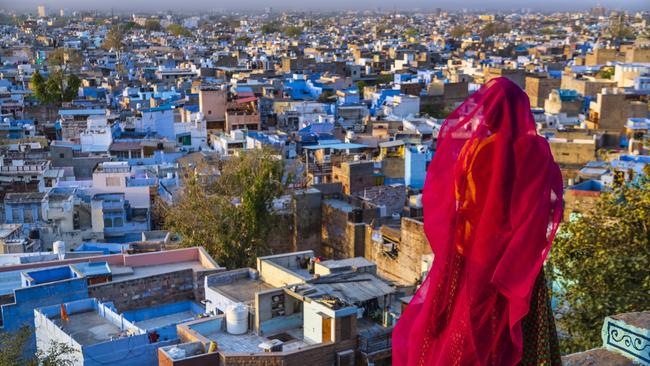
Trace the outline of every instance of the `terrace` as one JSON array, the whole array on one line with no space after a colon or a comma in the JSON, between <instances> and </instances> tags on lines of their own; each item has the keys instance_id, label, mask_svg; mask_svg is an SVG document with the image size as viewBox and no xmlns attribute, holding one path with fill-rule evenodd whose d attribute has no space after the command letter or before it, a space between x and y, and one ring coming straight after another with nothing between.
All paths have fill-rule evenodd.
<instances>
[{"instance_id":1,"label":"terrace","mask_svg":"<svg viewBox=\"0 0 650 366\"><path fill-rule=\"evenodd\" d=\"M87 311L69 315L70 320L66 321L58 317L49 318L66 333L70 335L73 339L83 346L105 342L122 335L122 330L116 325L101 316L94 310Z\"/></svg>"},{"instance_id":2,"label":"terrace","mask_svg":"<svg viewBox=\"0 0 650 366\"><path fill-rule=\"evenodd\" d=\"M219 353L228 354L239 354L243 353L247 354L264 352L263 345L281 342L283 352L297 350L316 343L304 339L302 328L298 326L270 335L260 335L252 331L239 335L228 333L225 328L225 316L218 316L187 323L179 326L179 333L184 335L180 339L191 342L197 341L207 345L211 342L215 342L218 346Z\"/></svg>"}]
</instances>

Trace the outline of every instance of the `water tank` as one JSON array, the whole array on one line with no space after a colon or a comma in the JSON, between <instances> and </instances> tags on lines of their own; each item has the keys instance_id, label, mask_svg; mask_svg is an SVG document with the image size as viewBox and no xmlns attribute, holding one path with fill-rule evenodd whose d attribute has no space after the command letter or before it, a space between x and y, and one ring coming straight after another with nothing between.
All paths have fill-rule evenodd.
<instances>
[{"instance_id":1,"label":"water tank","mask_svg":"<svg viewBox=\"0 0 650 366\"><path fill-rule=\"evenodd\" d=\"M248 307L243 304L240 303L229 306L226 312L226 327L228 333L237 335L246 333L248 329Z\"/></svg>"},{"instance_id":2,"label":"water tank","mask_svg":"<svg viewBox=\"0 0 650 366\"><path fill-rule=\"evenodd\" d=\"M62 241L55 241L53 244L53 253L58 255L59 259L61 260L65 258L65 243Z\"/></svg>"}]
</instances>

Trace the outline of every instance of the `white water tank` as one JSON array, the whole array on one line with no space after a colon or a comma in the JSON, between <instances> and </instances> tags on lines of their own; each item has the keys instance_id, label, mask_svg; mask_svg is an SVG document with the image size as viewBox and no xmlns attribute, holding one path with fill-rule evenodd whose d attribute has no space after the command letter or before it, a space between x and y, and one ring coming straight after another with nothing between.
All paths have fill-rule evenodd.
<instances>
[{"instance_id":1,"label":"white water tank","mask_svg":"<svg viewBox=\"0 0 650 366\"><path fill-rule=\"evenodd\" d=\"M58 255L59 259L61 260L65 258L65 252L66 250L64 241L57 241L53 242L53 253Z\"/></svg>"},{"instance_id":2,"label":"white water tank","mask_svg":"<svg viewBox=\"0 0 650 366\"><path fill-rule=\"evenodd\" d=\"M226 313L226 327L228 333L237 335L246 333L248 329L248 308L245 304L238 303L228 307Z\"/></svg>"}]
</instances>

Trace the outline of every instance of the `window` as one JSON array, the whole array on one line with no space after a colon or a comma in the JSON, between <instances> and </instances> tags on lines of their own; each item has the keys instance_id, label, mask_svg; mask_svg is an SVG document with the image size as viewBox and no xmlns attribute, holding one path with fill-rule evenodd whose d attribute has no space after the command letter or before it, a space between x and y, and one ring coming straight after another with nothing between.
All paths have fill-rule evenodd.
<instances>
[{"instance_id":1,"label":"window","mask_svg":"<svg viewBox=\"0 0 650 366\"><path fill-rule=\"evenodd\" d=\"M65 156L65 154L63 153L59 153L59 158L63 159Z\"/></svg>"},{"instance_id":2,"label":"window","mask_svg":"<svg viewBox=\"0 0 650 366\"><path fill-rule=\"evenodd\" d=\"M13 209L12 207L12 222L14 223L18 222L20 217L20 213L19 209L14 207Z\"/></svg>"},{"instance_id":3,"label":"window","mask_svg":"<svg viewBox=\"0 0 650 366\"><path fill-rule=\"evenodd\" d=\"M118 217L114 219L113 226L116 227L121 227L123 226L123 222L122 218Z\"/></svg>"},{"instance_id":4,"label":"window","mask_svg":"<svg viewBox=\"0 0 650 366\"><path fill-rule=\"evenodd\" d=\"M122 159L127 159L128 157L128 152L126 151L117 151L116 153L116 157Z\"/></svg>"},{"instance_id":5,"label":"window","mask_svg":"<svg viewBox=\"0 0 650 366\"><path fill-rule=\"evenodd\" d=\"M208 110L208 115L211 115L212 113L212 111L210 110Z\"/></svg>"},{"instance_id":6,"label":"window","mask_svg":"<svg viewBox=\"0 0 650 366\"><path fill-rule=\"evenodd\" d=\"M107 228L113 227L113 224L111 219L109 218L104 218L104 227Z\"/></svg>"}]
</instances>

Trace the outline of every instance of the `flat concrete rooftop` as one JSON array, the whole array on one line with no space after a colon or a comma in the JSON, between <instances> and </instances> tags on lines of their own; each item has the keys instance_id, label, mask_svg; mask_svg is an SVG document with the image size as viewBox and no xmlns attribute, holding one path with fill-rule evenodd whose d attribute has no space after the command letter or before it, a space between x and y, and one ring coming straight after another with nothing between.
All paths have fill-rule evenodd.
<instances>
[{"instance_id":1,"label":"flat concrete rooftop","mask_svg":"<svg viewBox=\"0 0 650 366\"><path fill-rule=\"evenodd\" d=\"M228 283L209 286L212 289L230 298L235 301L245 303L253 303L255 298L256 293L275 288L265 282L257 279L244 278L240 278Z\"/></svg>"},{"instance_id":2,"label":"flat concrete rooftop","mask_svg":"<svg viewBox=\"0 0 650 366\"><path fill-rule=\"evenodd\" d=\"M118 336L121 332L120 328L99 315L95 310L78 313L69 315L70 321L65 321L58 317L50 319L77 342L83 346L87 346L111 340L111 338Z\"/></svg>"},{"instance_id":3,"label":"flat concrete rooftop","mask_svg":"<svg viewBox=\"0 0 650 366\"><path fill-rule=\"evenodd\" d=\"M137 322L134 324L138 327L142 329L149 330L188 320L192 320L196 318L197 315L191 310L183 311L146 320Z\"/></svg>"},{"instance_id":4,"label":"flat concrete rooftop","mask_svg":"<svg viewBox=\"0 0 650 366\"><path fill-rule=\"evenodd\" d=\"M208 334L202 334L206 337L218 343L219 352L230 353L260 353L264 350L258 346L274 338L274 335L264 336L259 336L251 332L241 335L235 335L224 332L216 332ZM283 351L290 351L299 349L311 345L304 340L302 328L298 328L282 332L282 338L291 338L283 343Z\"/></svg>"}]
</instances>

